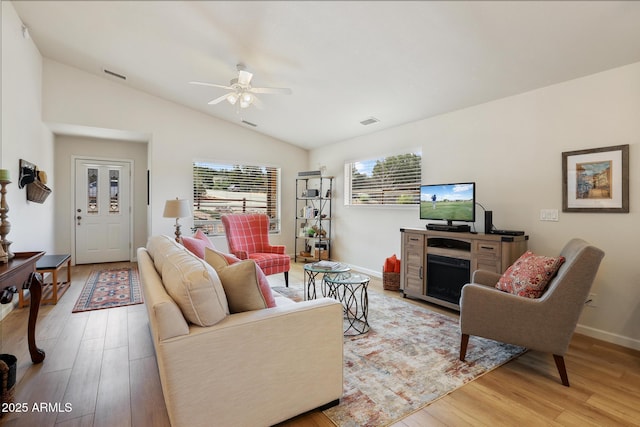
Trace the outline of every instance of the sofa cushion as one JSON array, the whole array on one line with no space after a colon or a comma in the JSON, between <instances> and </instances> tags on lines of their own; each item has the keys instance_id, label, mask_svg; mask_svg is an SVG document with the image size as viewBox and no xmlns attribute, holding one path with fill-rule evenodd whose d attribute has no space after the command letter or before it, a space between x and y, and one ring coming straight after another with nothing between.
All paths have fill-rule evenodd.
<instances>
[{"instance_id":1,"label":"sofa cushion","mask_svg":"<svg viewBox=\"0 0 640 427\"><path fill-rule=\"evenodd\" d=\"M501 277L496 285L497 289L520 296L531 298L538 298L542 295L562 264L564 263L565 258L561 256L557 257L551 257L536 255L530 251L527 251L507 269Z\"/></svg>"},{"instance_id":2,"label":"sofa cushion","mask_svg":"<svg viewBox=\"0 0 640 427\"><path fill-rule=\"evenodd\" d=\"M203 260L197 257L183 247L181 251L172 251L165 256L162 265L162 279L167 292L179 306L184 316L189 322L201 326L211 326L224 319L229 312L227 299L219 277L215 270Z\"/></svg>"},{"instance_id":3,"label":"sofa cushion","mask_svg":"<svg viewBox=\"0 0 640 427\"><path fill-rule=\"evenodd\" d=\"M182 236L182 242L185 248L186 248L200 258L204 260L205 248L215 249L215 247L208 237L199 228L193 236Z\"/></svg>"},{"instance_id":4,"label":"sofa cushion","mask_svg":"<svg viewBox=\"0 0 640 427\"><path fill-rule=\"evenodd\" d=\"M157 235L149 238L146 248L154 263L155 268L160 276L162 273L162 267L165 259L169 253L184 250L184 248L175 241L175 239L165 235Z\"/></svg>"},{"instance_id":5,"label":"sofa cushion","mask_svg":"<svg viewBox=\"0 0 640 427\"><path fill-rule=\"evenodd\" d=\"M204 258L220 275L220 271L226 267L242 261L233 255L218 251L214 249L206 249L205 252ZM276 306L276 302L272 292L267 277L259 266L252 260L243 260L246 261L252 261L256 271L255 274L259 290L265 303L267 308L274 307ZM224 279L222 279L222 284L224 287L226 292L227 288ZM231 305L228 294L227 299Z\"/></svg>"}]
</instances>

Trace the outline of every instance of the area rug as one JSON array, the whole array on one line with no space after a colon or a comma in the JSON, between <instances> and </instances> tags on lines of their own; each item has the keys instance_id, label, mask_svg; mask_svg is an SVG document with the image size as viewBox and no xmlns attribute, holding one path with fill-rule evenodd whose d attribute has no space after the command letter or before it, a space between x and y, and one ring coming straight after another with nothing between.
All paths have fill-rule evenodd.
<instances>
[{"instance_id":1,"label":"area rug","mask_svg":"<svg viewBox=\"0 0 640 427\"><path fill-rule=\"evenodd\" d=\"M117 268L95 271L91 273L72 311L73 312L79 312L111 308L137 304L141 304L143 300L139 284L139 280L137 268Z\"/></svg>"},{"instance_id":2,"label":"area rug","mask_svg":"<svg viewBox=\"0 0 640 427\"><path fill-rule=\"evenodd\" d=\"M470 337L466 361L459 361L460 334L457 319L427 309L400 299L388 297L370 290L368 318L371 328L368 333L354 337L344 337L344 393L338 405L323 411L338 427L386 426L408 415L505 363L524 352L523 348L477 337ZM275 287L275 291L296 300L301 300L302 289Z\"/></svg>"}]
</instances>

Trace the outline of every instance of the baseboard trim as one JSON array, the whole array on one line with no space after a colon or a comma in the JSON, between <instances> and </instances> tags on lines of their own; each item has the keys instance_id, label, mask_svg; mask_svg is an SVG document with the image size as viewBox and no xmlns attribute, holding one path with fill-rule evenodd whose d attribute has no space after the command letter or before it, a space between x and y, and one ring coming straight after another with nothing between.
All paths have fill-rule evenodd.
<instances>
[{"instance_id":1,"label":"baseboard trim","mask_svg":"<svg viewBox=\"0 0 640 427\"><path fill-rule=\"evenodd\" d=\"M576 332L581 334L607 342L636 350L640 350L640 340L635 339L617 334L582 325L577 325Z\"/></svg>"},{"instance_id":2,"label":"baseboard trim","mask_svg":"<svg viewBox=\"0 0 640 427\"><path fill-rule=\"evenodd\" d=\"M382 271L377 271L354 265L349 265L350 268L359 272L378 278L382 279Z\"/></svg>"}]
</instances>

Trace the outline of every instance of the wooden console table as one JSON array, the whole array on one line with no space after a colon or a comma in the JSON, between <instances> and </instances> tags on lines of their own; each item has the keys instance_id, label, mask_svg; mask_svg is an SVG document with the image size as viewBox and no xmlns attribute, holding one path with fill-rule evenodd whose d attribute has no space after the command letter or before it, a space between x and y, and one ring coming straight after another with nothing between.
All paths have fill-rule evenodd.
<instances>
[{"instance_id":1,"label":"wooden console table","mask_svg":"<svg viewBox=\"0 0 640 427\"><path fill-rule=\"evenodd\" d=\"M40 274L36 273L36 263L44 254L44 252L16 252L14 257L5 264L0 264L0 289L4 289L8 287L14 286L18 289L26 288L30 289L31 298L30 309L27 332L28 338L28 345L31 358L34 364L41 363L45 357L45 352L36 346L35 337L35 330L42 292L42 282Z\"/></svg>"}]
</instances>

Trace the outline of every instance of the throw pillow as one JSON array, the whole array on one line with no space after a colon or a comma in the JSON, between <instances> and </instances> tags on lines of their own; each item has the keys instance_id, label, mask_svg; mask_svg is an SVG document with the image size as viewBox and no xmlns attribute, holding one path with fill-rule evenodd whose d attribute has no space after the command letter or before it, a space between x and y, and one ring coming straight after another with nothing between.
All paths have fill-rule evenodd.
<instances>
[{"instance_id":1,"label":"throw pillow","mask_svg":"<svg viewBox=\"0 0 640 427\"><path fill-rule=\"evenodd\" d=\"M217 271L222 283L227 299L229 307L231 313L237 313L268 308L260 288L256 273L255 262L252 260L244 260L229 265Z\"/></svg>"},{"instance_id":2,"label":"throw pillow","mask_svg":"<svg viewBox=\"0 0 640 427\"><path fill-rule=\"evenodd\" d=\"M395 266L397 259L397 258L396 254L394 254L390 257L386 258L385 263L383 268L383 272L394 272L395 270Z\"/></svg>"},{"instance_id":3,"label":"throw pillow","mask_svg":"<svg viewBox=\"0 0 640 427\"><path fill-rule=\"evenodd\" d=\"M564 263L565 258L561 256L557 257L551 257L536 255L530 251L526 251L514 264L509 267L501 277L496 285L497 289L520 296L531 298L539 298L544 292L549 283L557 273L560 267Z\"/></svg>"},{"instance_id":4,"label":"throw pillow","mask_svg":"<svg viewBox=\"0 0 640 427\"><path fill-rule=\"evenodd\" d=\"M252 298L252 302L247 302L246 306L253 306L257 300L251 292L258 290L260 294L260 299L264 302L264 306L259 308L270 308L276 306L276 302L265 274L257 264L252 260L241 260L230 254L226 254L213 249L206 248L205 251L205 261L211 265L219 274L226 293L227 285L224 280L228 277L229 272L224 271L229 267L237 264L250 262L254 267L255 275L246 277L246 283L239 284L239 286L250 288L245 292ZM241 305L239 301L230 302L234 297L227 294L227 298L231 306ZM235 280L228 286L233 286L237 285ZM231 291L235 295L239 292ZM246 272L242 268L240 272Z\"/></svg>"},{"instance_id":5,"label":"throw pillow","mask_svg":"<svg viewBox=\"0 0 640 427\"><path fill-rule=\"evenodd\" d=\"M183 248L179 251L171 252L165 257L162 267L162 279L166 290L180 308L184 316L189 322L201 326L211 326L224 319L229 312L228 302L220 279L215 270L203 260L198 258Z\"/></svg>"},{"instance_id":6,"label":"throw pillow","mask_svg":"<svg viewBox=\"0 0 640 427\"><path fill-rule=\"evenodd\" d=\"M201 259L204 259L205 252L205 248L216 249L212 243L206 235L199 228L194 235L190 237L188 236L182 236L182 242L185 248L186 248Z\"/></svg>"}]
</instances>

